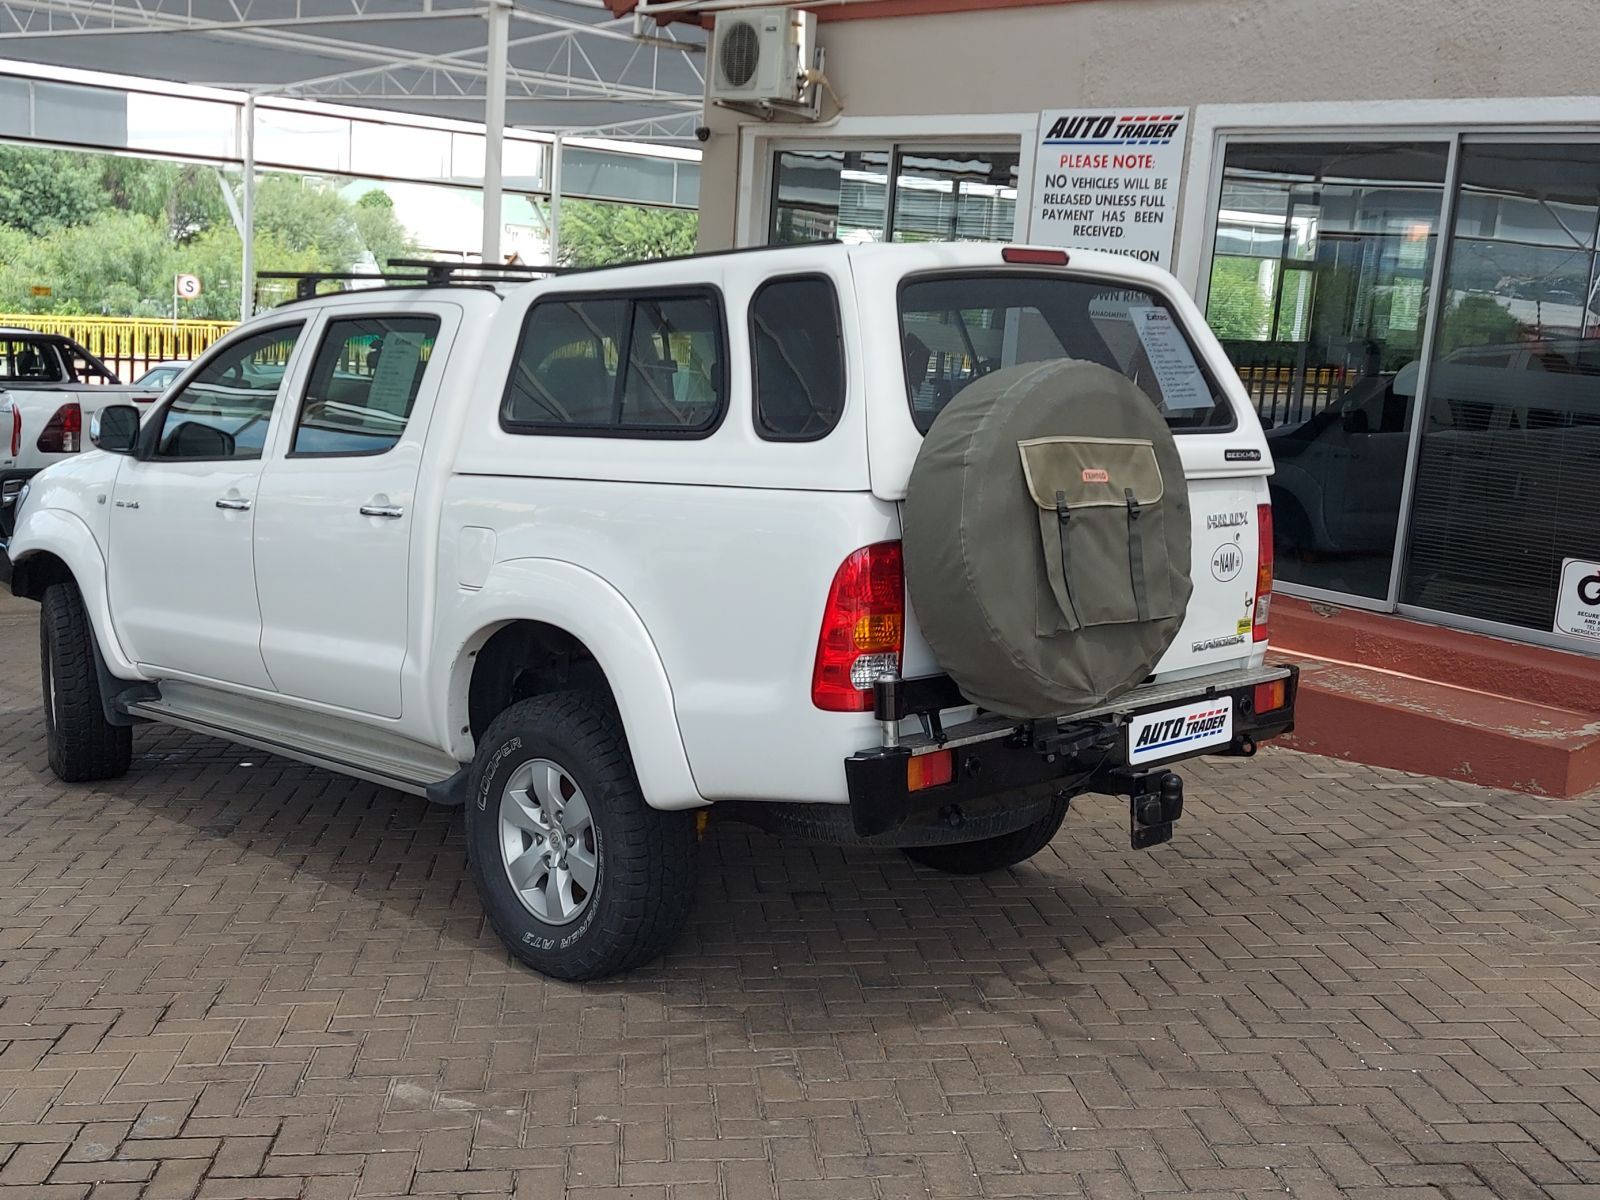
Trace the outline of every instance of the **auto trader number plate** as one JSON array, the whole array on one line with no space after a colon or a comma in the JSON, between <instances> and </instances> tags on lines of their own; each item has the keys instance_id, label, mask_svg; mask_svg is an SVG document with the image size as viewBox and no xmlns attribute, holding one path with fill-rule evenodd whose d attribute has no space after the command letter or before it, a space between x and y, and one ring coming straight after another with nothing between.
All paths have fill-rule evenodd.
<instances>
[{"instance_id":1,"label":"auto trader number plate","mask_svg":"<svg viewBox=\"0 0 1600 1200\"><path fill-rule=\"evenodd\" d=\"M1233 697L1222 695L1132 717L1128 730L1128 765L1135 766L1190 753L1209 747L1228 744L1232 739L1234 711Z\"/></svg>"}]
</instances>

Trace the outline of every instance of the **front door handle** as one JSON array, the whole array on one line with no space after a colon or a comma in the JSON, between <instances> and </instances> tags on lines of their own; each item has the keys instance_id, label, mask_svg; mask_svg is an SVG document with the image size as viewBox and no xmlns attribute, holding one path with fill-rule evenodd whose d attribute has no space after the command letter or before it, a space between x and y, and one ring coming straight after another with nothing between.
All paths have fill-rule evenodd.
<instances>
[{"instance_id":1,"label":"front door handle","mask_svg":"<svg viewBox=\"0 0 1600 1200\"><path fill-rule=\"evenodd\" d=\"M359 512L365 516L397 519L403 516L404 510L401 506L389 504L369 503L361 506Z\"/></svg>"},{"instance_id":2,"label":"front door handle","mask_svg":"<svg viewBox=\"0 0 1600 1200\"><path fill-rule=\"evenodd\" d=\"M252 506L251 500L244 498L223 497L216 500L215 505L218 509L237 511L249 511Z\"/></svg>"}]
</instances>

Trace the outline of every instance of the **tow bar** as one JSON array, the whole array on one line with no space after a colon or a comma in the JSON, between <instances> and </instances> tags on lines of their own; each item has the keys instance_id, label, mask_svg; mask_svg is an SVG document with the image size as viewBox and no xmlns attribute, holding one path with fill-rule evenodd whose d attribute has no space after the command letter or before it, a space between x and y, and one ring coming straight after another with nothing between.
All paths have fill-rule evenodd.
<instances>
[{"instance_id":1,"label":"tow bar","mask_svg":"<svg viewBox=\"0 0 1600 1200\"><path fill-rule=\"evenodd\" d=\"M1091 789L1105 793L1128 795L1130 804L1130 844L1133 849L1146 849L1169 842L1173 835L1173 826L1183 813L1184 784L1181 776L1170 770L1135 772L1122 769L1114 769L1100 773L1095 779Z\"/></svg>"}]
</instances>

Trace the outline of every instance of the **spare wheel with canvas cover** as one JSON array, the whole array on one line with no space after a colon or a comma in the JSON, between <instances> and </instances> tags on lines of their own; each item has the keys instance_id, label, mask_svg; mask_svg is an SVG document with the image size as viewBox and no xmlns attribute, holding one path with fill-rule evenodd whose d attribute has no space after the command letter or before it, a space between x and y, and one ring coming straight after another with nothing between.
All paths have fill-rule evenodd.
<instances>
[{"instance_id":1,"label":"spare wheel with canvas cover","mask_svg":"<svg viewBox=\"0 0 1600 1200\"><path fill-rule=\"evenodd\" d=\"M912 470L903 516L906 577L912 603L934 654L969 699L988 709L1017 717L1043 717L1073 712L1115 699L1145 679L1176 636L1191 594L1188 495L1182 464L1172 435L1149 397L1124 375L1096 362L1061 357L995 370L966 388L934 419Z\"/></svg>"}]
</instances>

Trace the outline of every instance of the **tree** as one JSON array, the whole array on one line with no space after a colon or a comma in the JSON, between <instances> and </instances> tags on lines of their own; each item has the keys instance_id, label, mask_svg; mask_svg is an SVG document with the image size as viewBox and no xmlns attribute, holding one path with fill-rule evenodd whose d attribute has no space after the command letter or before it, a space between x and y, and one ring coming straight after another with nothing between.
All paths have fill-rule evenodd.
<instances>
[{"instance_id":1,"label":"tree","mask_svg":"<svg viewBox=\"0 0 1600 1200\"><path fill-rule=\"evenodd\" d=\"M589 201L565 201L561 209L560 261L562 265L591 266L688 254L695 250L698 214L691 211Z\"/></svg>"},{"instance_id":2,"label":"tree","mask_svg":"<svg viewBox=\"0 0 1600 1200\"><path fill-rule=\"evenodd\" d=\"M355 220L353 207L322 181L283 174L268 174L258 179L255 196L255 228L258 236L266 236L286 250L311 253L314 261L312 269L334 271L346 270L360 258L363 245Z\"/></svg>"},{"instance_id":3,"label":"tree","mask_svg":"<svg viewBox=\"0 0 1600 1200\"><path fill-rule=\"evenodd\" d=\"M1439 351L1441 355L1456 349L1473 346L1500 345L1516 342L1529 327L1494 298L1486 295L1464 294L1448 305L1443 312Z\"/></svg>"},{"instance_id":4,"label":"tree","mask_svg":"<svg viewBox=\"0 0 1600 1200\"><path fill-rule=\"evenodd\" d=\"M13 146L0 146L0 224L39 235L64 227L81 224L106 207L97 165L93 158Z\"/></svg>"},{"instance_id":5,"label":"tree","mask_svg":"<svg viewBox=\"0 0 1600 1200\"><path fill-rule=\"evenodd\" d=\"M416 243L395 215L393 198L378 187L361 194L355 204L354 219L361 240L379 268L385 267L392 258L413 257L417 252Z\"/></svg>"},{"instance_id":6,"label":"tree","mask_svg":"<svg viewBox=\"0 0 1600 1200\"><path fill-rule=\"evenodd\" d=\"M1207 301L1207 322L1220 340L1252 341L1264 338L1268 332L1271 296L1263 290L1259 275L1260 259L1220 256L1214 261Z\"/></svg>"}]
</instances>

